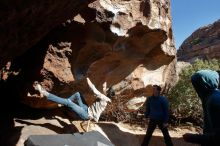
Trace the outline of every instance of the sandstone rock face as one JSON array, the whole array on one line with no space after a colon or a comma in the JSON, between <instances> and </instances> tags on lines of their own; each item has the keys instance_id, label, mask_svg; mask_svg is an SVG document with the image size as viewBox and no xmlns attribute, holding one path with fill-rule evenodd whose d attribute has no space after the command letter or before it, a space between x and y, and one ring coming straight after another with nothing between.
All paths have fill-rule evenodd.
<instances>
[{"instance_id":1,"label":"sandstone rock face","mask_svg":"<svg viewBox=\"0 0 220 146\"><path fill-rule=\"evenodd\" d=\"M32 46L33 47L15 59L18 67L23 71L16 78L21 78L20 82L22 101L30 106L38 108L49 108L57 105L43 99L39 99L39 93L34 90L32 86L35 81L40 82L45 89L64 98L69 96L76 91L82 92L87 101L91 103L94 99L93 96L86 83L86 77L89 77L99 90L102 90L102 84L106 81L108 87L112 86L115 90L117 95L123 95L127 102L133 98L151 95L151 89L153 84L159 84L164 87L173 83L176 78L175 65L176 61L175 57L176 53L173 41L173 37L171 24L170 5L170 0L124 1L118 0L114 1L108 0L98 0L88 4L88 7L77 10L77 15L73 15L72 19L62 24L51 31L36 44ZM38 29L42 29L40 25ZM64 15L65 11L61 14ZM138 102L138 105L142 103ZM34 26L32 29L35 30Z\"/></svg>"},{"instance_id":2,"label":"sandstone rock face","mask_svg":"<svg viewBox=\"0 0 220 146\"><path fill-rule=\"evenodd\" d=\"M37 1L13 0L5 0L0 2L0 40L1 38L0 47L0 55L1 61L0 59L1 67L7 61L12 59L17 56L21 55L30 48L34 45L41 39L53 28L71 18L77 13L77 8L80 6L85 5L86 1L78 0L68 0L60 1L46 0L48 1L41 0Z\"/></svg>"},{"instance_id":3,"label":"sandstone rock face","mask_svg":"<svg viewBox=\"0 0 220 146\"><path fill-rule=\"evenodd\" d=\"M219 59L220 55L220 19L212 24L200 28L194 32L193 31L192 35L187 38L180 47L177 54L178 58L178 60L192 62L196 59L198 58L203 59L210 59L214 58Z\"/></svg>"}]
</instances>

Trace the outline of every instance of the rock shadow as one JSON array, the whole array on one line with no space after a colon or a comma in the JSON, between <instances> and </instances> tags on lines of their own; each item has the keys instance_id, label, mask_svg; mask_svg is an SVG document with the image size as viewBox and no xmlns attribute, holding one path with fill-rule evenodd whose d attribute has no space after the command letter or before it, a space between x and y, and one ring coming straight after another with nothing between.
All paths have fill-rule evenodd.
<instances>
[{"instance_id":1,"label":"rock shadow","mask_svg":"<svg viewBox=\"0 0 220 146\"><path fill-rule=\"evenodd\" d=\"M21 135L21 132L23 127L21 126L17 127L16 127L12 129L3 130L2 128L0 131L0 145L3 146L15 146L17 143Z\"/></svg>"},{"instance_id":2,"label":"rock shadow","mask_svg":"<svg viewBox=\"0 0 220 146\"><path fill-rule=\"evenodd\" d=\"M20 103L7 100L7 102L2 102L9 105L7 106L9 107L2 107L0 111L0 145L3 146L15 146L18 142L22 134L21 132L23 128L23 124L22 126L16 126L15 123L24 124L29 125L40 126L53 131L58 134L79 132L77 128L72 124L67 123L59 119L66 119L70 120L70 123L71 123L72 120L76 120L78 118L72 113L71 112L71 116L67 114L68 110L64 107L63 107L56 109L45 110L39 109L30 108L30 107ZM62 127L49 123L42 123L42 124L32 122L32 121L40 119L45 117L45 121L55 119ZM56 118L56 116L60 117L61 118ZM31 120L31 123L30 121L27 120Z\"/></svg>"},{"instance_id":3,"label":"rock shadow","mask_svg":"<svg viewBox=\"0 0 220 146\"><path fill-rule=\"evenodd\" d=\"M106 134L110 141L117 146L140 146L142 142L145 135L143 134L136 134L128 132L122 131L117 125L106 123L98 123L98 126L100 126L105 134ZM149 146L166 146L164 142L163 136L152 136ZM182 137L171 137L173 142L174 146L199 146L199 145L188 143L185 142Z\"/></svg>"},{"instance_id":4,"label":"rock shadow","mask_svg":"<svg viewBox=\"0 0 220 146\"><path fill-rule=\"evenodd\" d=\"M53 131L57 133L58 134L70 134L75 133L80 131L72 124L67 124L67 123L63 121L58 118L53 118L57 120L62 127L57 126L50 123L46 123L40 124L26 121L17 119L16 122L23 124L30 125L39 126L44 127Z\"/></svg>"}]
</instances>

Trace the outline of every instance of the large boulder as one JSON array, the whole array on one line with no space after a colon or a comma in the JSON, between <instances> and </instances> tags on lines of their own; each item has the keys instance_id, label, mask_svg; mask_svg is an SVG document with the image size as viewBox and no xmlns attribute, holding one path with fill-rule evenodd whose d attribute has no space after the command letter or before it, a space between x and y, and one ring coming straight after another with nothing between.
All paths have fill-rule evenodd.
<instances>
[{"instance_id":1,"label":"large boulder","mask_svg":"<svg viewBox=\"0 0 220 146\"><path fill-rule=\"evenodd\" d=\"M8 61L13 59L17 56L21 55L36 44L40 40L52 29L56 27L67 20L71 18L78 13L80 7L81 7L90 1L82 0L66 0L60 1L46 0L48 1L40 0L36 1L16 0L4 0L0 2L0 41L1 39L0 46L0 67Z\"/></svg>"},{"instance_id":2,"label":"large boulder","mask_svg":"<svg viewBox=\"0 0 220 146\"><path fill-rule=\"evenodd\" d=\"M37 7L40 3L32 3L32 7L36 7L37 12L42 13L41 17L47 21L38 25L30 26L30 30L42 34L40 37L29 38L29 32L26 36L22 36L22 43L17 42L17 45L8 43L5 43L10 49L4 53L7 56L19 56L13 59L14 67L21 69L20 74L11 81L11 86L18 91L22 102L32 107L39 108L47 108L56 107L56 104L44 100L39 99L40 95L33 88L33 84L36 80L47 90L64 98L71 95L74 91L79 91L83 93L87 101L91 103L94 100L86 82L85 78L89 77L99 90L102 90L102 84L106 81L108 87L112 86L115 90L118 97L123 97L128 102L134 98L139 98L145 96L151 95L151 89L153 84L158 84L164 87L170 86L176 79L175 62L176 64L176 51L174 46L171 22L170 7L170 0L134 1L122 1L99 0L89 3L87 7L76 7L75 2L64 1L57 4L63 8L56 13L56 10L37 9ZM72 18L67 21L63 21L70 15L72 9L77 9L77 14L72 12ZM16 48L31 48L28 50L17 50ZM46 19L48 15L56 19ZM30 22L33 18L26 17ZM7 36L6 40L10 39L11 35ZM9 26L5 30L11 30ZM27 40L28 38L32 41L31 43ZM143 104L144 100L138 104ZM51 26L52 22L56 24ZM60 22L59 26L55 25ZM36 20L40 19L38 16ZM51 30L48 34L49 29Z\"/></svg>"}]
</instances>

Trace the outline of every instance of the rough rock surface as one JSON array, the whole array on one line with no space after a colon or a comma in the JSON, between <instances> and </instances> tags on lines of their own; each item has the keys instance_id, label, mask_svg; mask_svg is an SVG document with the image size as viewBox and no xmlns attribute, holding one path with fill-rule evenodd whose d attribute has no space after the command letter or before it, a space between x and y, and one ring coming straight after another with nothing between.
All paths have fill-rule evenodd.
<instances>
[{"instance_id":1,"label":"rough rock surface","mask_svg":"<svg viewBox=\"0 0 220 146\"><path fill-rule=\"evenodd\" d=\"M150 89L152 84L159 84L165 87L173 83L176 78L175 66L176 60L175 58L176 52L173 41L170 10L170 0L156 0L136 1L130 0L126 1L116 0L99 0L91 2L85 7L81 7L75 3L79 1L57 1L55 5L50 2L38 2L22 5L18 0L17 5L23 6L11 14L5 5L5 11L1 10L0 15L7 14L7 21L0 23L1 28L7 24L6 31L0 49L1 54L5 61L9 58L13 59L12 70L21 69L20 74L7 81L7 87L13 88L15 91L8 96L20 96L19 100L32 107L39 108L50 108L57 105L43 99L39 99L39 93L34 90L32 86L36 80L45 88L49 91L62 97L70 96L73 92L78 91L82 92L87 101L91 103L93 100L91 92L86 83L85 77L89 77L100 91L102 88L102 84L106 81L108 87L112 86L115 90L117 95L123 95L128 101L134 97L139 97L151 95ZM17 37L16 42L9 42L15 34ZM21 22L21 27L16 27L18 23L17 21ZM25 17L21 17L29 14L30 12L31 16ZM29 22L33 25L25 26ZM16 30L12 29L15 23ZM8 52L3 48L8 47ZM26 27L30 30L25 32ZM24 35L17 35L18 32ZM50 5L49 8L44 5Z\"/></svg>"},{"instance_id":2,"label":"rough rock surface","mask_svg":"<svg viewBox=\"0 0 220 146\"><path fill-rule=\"evenodd\" d=\"M46 0L48 1L40 0L36 1L16 0L4 0L0 2L0 41L1 39L0 46L0 66L2 67L6 61L13 59L17 56L21 55L36 44L40 40L53 28L57 27L57 26L76 15L79 7L86 5L87 1L79 0L66 0L60 1Z\"/></svg>"},{"instance_id":3,"label":"rough rock surface","mask_svg":"<svg viewBox=\"0 0 220 146\"><path fill-rule=\"evenodd\" d=\"M177 53L178 59L179 60L183 61L192 62L196 59L198 58L203 59L212 59L214 58L219 59L220 55L220 19L212 24L202 27L198 29L189 36L183 43L180 47Z\"/></svg>"}]
</instances>

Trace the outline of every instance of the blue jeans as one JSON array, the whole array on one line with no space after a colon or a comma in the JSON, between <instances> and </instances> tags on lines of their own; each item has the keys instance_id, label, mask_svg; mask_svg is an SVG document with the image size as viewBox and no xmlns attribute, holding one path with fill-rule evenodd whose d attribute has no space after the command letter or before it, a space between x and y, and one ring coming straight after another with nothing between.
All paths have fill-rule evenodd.
<instances>
[{"instance_id":1,"label":"blue jeans","mask_svg":"<svg viewBox=\"0 0 220 146\"><path fill-rule=\"evenodd\" d=\"M83 103L79 92L77 92L71 96L70 97L66 99L62 98L50 93L49 94L47 98L49 100L57 103L60 104L67 106L69 108L78 115L81 119L86 120L88 120L89 119L88 114L88 106L84 104ZM76 100L78 104L77 104L72 101Z\"/></svg>"}]
</instances>

